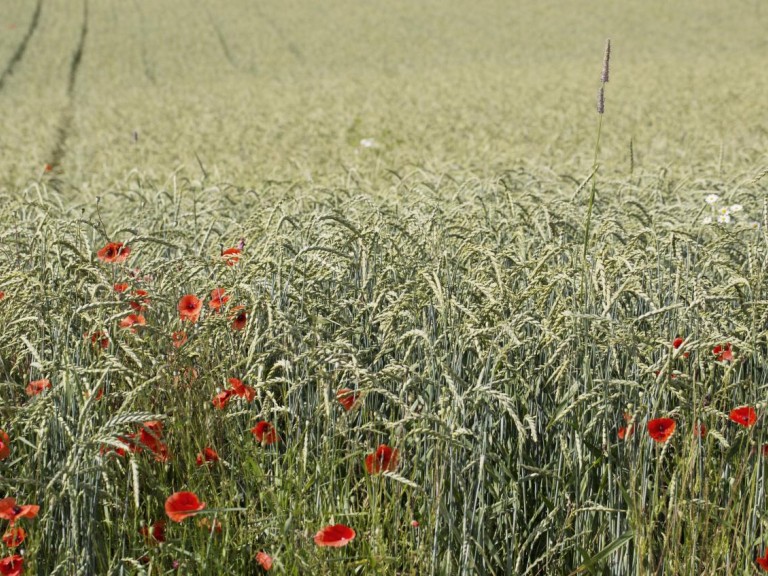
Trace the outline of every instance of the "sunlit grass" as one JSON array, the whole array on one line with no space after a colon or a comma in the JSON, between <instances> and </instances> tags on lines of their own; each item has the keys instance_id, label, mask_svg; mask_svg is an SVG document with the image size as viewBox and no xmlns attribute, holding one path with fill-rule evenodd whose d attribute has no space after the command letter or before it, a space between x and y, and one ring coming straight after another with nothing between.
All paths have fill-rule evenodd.
<instances>
[{"instance_id":1,"label":"sunlit grass","mask_svg":"<svg viewBox=\"0 0 768 576\"><path fill-rule=\"evenodd\" d=\"M542 204L535 178L443 182L441 190L453 202L437 203L428 176L401 184L398 207L349 196L341 212L323 190L283 191L281 207L267 211L264 195L232 194L227 209L202 189L188 183L173 191L142 189L136 181L81 216L33 204L52 193L35 186L22 203L5 202L0 306L4 429L11 437L12 455L2 462L4 491L41 507L39 519L27 521L26 560L39 571L102 573L167 570L175 560L191 573L256 571L254 555L263 549L274 558L276 569L294 573L568 573L579 565L620 575L663 569L678 573L748 570L762 541L765 350L764 237L762 207L754 200L760 181L727 201L744 205L737 223L701 225L697 214L708 207L702 192L675 212L653 187L633 185L633 197L596 202L586 284L579 269L584 243L584 207L562 199ZM164 544L148 546L138 530L164 517L163 504L171 492L193 490L207 506L204 518L221 521L221 535L198 527L194 520L168 524ZM161 463L147 450L119 457L104 447L125 448L124 438L152 419L162 421L170 459ZM356 540L340 550L319 550L311 537L330 522L353 526ZM119 327L136 287L147 291L146 324L133 332ZM396 470L367 475L365 459L384 443L400 451ZM673 418L677 427L667 443L654 444L644 426L658 416ZM224 409L214 408L213 397L230 386L230 377L254 388L253 401L233 395ZM177 304L184 294L196 294L204 303L197 323L180 321ZM123 264L103 263L95 255L110 241L123 241L132 251ZM757 407L758 425L743 429L727 419L730 410L743 404ZM258 444L251 429L261 420L274 425L278 442ZM242 331L232 330L229 309L244 305L248 322ZM37 378L49 378L52 388L30 399L23 389ZM219 253L245 239L240 261L229 267ZM204 447L215 448L221 460L198 468L194 460ZM207 305L214 287L231 296L218 313ZM361 395L348 412L335 395L344 387ZM731 343L733 361L718 361L713 347ZM86 337L99 330L110 338L106 348ZM176 349L171 334L183 329L189 340ZM635 433L620 441L625 412ZM692 432L699 422L709 431L703 439ZM246 220L220 218L226 214L250 214ZM117 294L112 285L123 282L131 289Z\"/></svg>"},{"instance_id":2,"label":"sunlit grass","mask_svg":"<svg viewBox=\"0 0 768 576\"><path fill-rule=\"evenodd\" d=\"M512 12L505 2L444 1L371 3L289 1L278 6L244 1L208 8L202 3L8 0L0 25L0 61L15 58L0 87L4 118L0 150L0 498L0 530L15 522L26 534L8 533L0 559L23 553L25 574L250 574L271 573L348 575L751 574L768 563L765 506L767 357L766 128L761 124L765 14L758 4L724 8L713 0L649 1L640 8L587 1L572 11L533 1ZM607 35L615 41L604 115L593 111L602 44ZM177 517L176 498L196 512Z\"/></svg>"}]
</instances>

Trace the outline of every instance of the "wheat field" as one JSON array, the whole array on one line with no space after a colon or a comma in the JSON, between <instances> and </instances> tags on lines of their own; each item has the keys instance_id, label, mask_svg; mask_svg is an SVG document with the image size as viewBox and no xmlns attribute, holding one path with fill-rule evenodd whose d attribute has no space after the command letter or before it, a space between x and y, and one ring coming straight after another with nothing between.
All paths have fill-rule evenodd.
<instances>
[{"instance_id":1,"label":"wheat field","mask_svg":"<svg viewBox=\"0 0 768 576\"><path fill-rule=\"evenodd\" d=\"M767 5L755 1L649 0L643 3L474 0L372 1L244 0L3 0L0 10L0 431L0 574L77 575L241 574L346 575L746 575L768 570L765 478L768 464L768 236ZM600 82L607 38L612 45L609 82ZM595 108L602 87L605 113Z\"/></svg>"}]
</instances>

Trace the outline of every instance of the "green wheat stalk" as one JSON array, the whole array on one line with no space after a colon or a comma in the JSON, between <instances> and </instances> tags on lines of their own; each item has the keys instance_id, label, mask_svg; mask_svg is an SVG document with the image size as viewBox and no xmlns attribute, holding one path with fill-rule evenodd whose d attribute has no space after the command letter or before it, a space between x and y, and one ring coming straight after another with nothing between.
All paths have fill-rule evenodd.
<instances>
[{"instance_id":1,"label":"green wheat stalk","mask_svg":"<svg viewBox=\"0 0 768 576\"><path fill-rule=\"evenodd\" d=\"M598 124L592 165L594 173L592 181L586 219L584 248L583 255L586 259L589 245L592 212L595 198L599 150L605 107L605 87L609 80L610 70L611 40L607 38L605 47L600 87L598 91L597 102Z\"/></svg>"}]
</instances>

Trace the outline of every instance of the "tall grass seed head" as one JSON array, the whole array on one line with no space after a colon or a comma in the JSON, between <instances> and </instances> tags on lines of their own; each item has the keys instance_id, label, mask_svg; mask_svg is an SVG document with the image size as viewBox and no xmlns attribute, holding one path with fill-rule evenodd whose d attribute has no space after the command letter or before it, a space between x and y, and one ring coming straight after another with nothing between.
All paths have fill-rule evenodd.
<instances>
[{"instance_id":1,"label":"tall grass seed head","mask_svg":"<svg viewBox=\"0 0 768 576\"><path fill-rule=\"evenodd\" d=\"M606 40L605 48L603 64L601 76L601 82L604 84L609 82L610 70L611 41L610 38Z\"/></svg>"}]
</instances>

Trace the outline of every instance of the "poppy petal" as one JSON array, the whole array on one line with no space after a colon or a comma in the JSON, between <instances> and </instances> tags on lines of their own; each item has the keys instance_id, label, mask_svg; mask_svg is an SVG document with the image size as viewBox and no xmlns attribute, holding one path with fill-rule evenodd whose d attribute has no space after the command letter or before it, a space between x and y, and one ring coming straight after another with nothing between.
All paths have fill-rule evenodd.
<instances>
[{"instance_id":1,"label":"poppy petal","mask_svg":"<svg viewBox=\"0 0 768 576\"><path fill-rule=\"evenodd\" d=\"M196 494L188 491L180 491L169 496L165 503L165 509L166 513L171 520L175 522L181 522L188 517L193 515L202 510L206 507L205 503L200 502Z\"/></svg>"},{"instance_id":2,"label":"poppy petal","mask_svg":"<svg viewBox=\"0 0 768 576\"><path fill-rule=\"evenodd\" d=\"M744 427L750 427L755 424L757 417L755 409L750 406L741 406L730 411L729 416L730 420Z\"/></svg>"},{"instance_id":3,"label":"poppy petal","mask_svg":"<svg viewBox=\"0 0 768 576\"><path fill-rule=\"evenodd\" d=\"M345 546L355 538L355 531L346 525L338 524L327 526L318 531L314 537L314 541L317 546L326 547L341 547Z\"/></svg>"},{"instance_id":4,"label":"poppy petal","mask_svg":"<svg viewBox=\"0 0 768 576\"><path fill-rule=\"evenodd\" d=\"M654 441L658 443L663 443L667 441L674 432L676 427L676 424L674 420L670 418L659 418L648 421L648 430L649 434Z\"/></svg>"}]
</instances>

